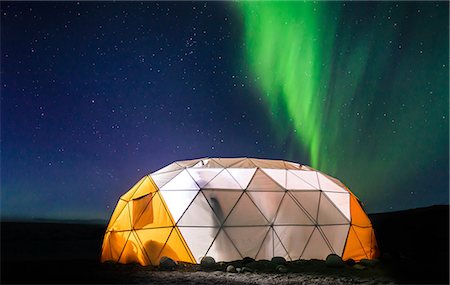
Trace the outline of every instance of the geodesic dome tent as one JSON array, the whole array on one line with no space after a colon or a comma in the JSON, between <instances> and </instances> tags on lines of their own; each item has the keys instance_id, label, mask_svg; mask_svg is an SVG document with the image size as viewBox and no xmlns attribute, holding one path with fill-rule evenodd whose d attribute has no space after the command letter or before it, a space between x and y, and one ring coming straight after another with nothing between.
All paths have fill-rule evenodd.
<instances>
[{"instance_id":1,"label":"geodesic dome tent","mask_svg":"<svg viewBox=\"0 0 450 285\"><path fill-rule=\"evenodd\" d=\"M285 161L248 158L205 158L175 162L143 178L120 198L110 220L104 237L101 260L123 263L137 262L143 265L157 264L163 255L178 261L197 263L206 255L214 257L218 261L230 261L250 257L257 259L270 259L275 256L282 256L288 260L305 259L325 259L331 252L340 256L345 260L351 258L357 261L364 258L373 259L378 253L376 241L372 225L356 197L338 180L307 166Z\"/></svg>"}]
</instances>

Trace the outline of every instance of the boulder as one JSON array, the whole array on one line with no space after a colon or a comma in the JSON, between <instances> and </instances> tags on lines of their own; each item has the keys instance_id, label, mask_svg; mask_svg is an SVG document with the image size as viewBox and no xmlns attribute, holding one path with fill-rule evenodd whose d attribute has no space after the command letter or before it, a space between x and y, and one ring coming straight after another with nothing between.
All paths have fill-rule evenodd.
<instances>
[{"instance_id":1,"label":"boulder","mask_svg":"<svg viewBox=\"0 0 450 285\"><path fill-rule=\"evenodd\" d=\"M367 267L372 267L378 264L379 260L377 259L361 259L359 263L359 264L363 265Z\"/></svg>"},{"instance_id":2,"label":"boulder","mask_svg":"<svg viewBox=\"0 0 450 285\"><path fill-rule=\"evenodd\" d=\"M241 272L244 273L248 273L246 272L251 273L254 271L250 268L248 267L242 267Z\"/></svg>"},{"instance_id":3,"label":"boulder","mask_svg":"<svg viewBox=\"0 0 450 285\"><path fill-rule=\"evenodd\" d=\"M272 258L271 261L272 262L279 265L286 264L287 262L285 258L284 257L276 256Z\"/></svg>"},{"instance_id":4,"label":"boulder","mask_svg":"<svg viewBox=\"0 0 450 285\"><path fill-rule=\"evenodd\" d=\"M237 273L241 273L242 269L243 268L236 268Z\"/></svg>"},{"instance_id":5,"label":"boulder","mask_svg":"<svg viewBox=\"0 0 450 285\"><path fill-rule=\"evenodd\" d=\"M235 267L232 265L228 265L226 269L226 272L231 273L235 273L237 272Z\"/></svg>"},{"instance_id":6,"label":"boulder","mask_svg":"<svg viewBox=\"0 0 450 285\"><path fill-rule=\"evenodd\" d=\"M171 257L164 256L162 258L161 256L159 263L159 267L162 269L169 269L169 270L173 269L177 266L177 262L170 258Z\"/></svg>"},{"instance_id":7,"label":"boulder","mask_svg":"<svg viewBox=\"0 0 450 285\"><path fill-rule=\"evenodd\" d=\"M250 257L244 257L242 260L242 264L245 265L249 263L251 263L255 261L256 260Z\"/></svg>"},{"instance_id":8,"label":"boulder","mask_svg":"<svg viewBox=\"0 0 450 285\"><path fill-rule=\"evenodd\" d=\"M284 273L288 272L288 271L287 267L281 264L276 267L276 271L280 273Z\"/></svg>"},{"instance_id":9,"label":"boulder","mask_svg":"<svg viewBox=\"0 0 450 285\"><path fill-rule=\"evenodd\" d=\"M216 262L214 258L209 256L206 256L202 258L200 264L203 267L208 268L212 267L216 265Z\"/></svg>"},{"instance_id":10,"label":"boulder","mask_svg":"<svg viewBox=\"0 0 450 285\"><path fill-rule=\"evenodd\" d=\"M348 266L352 266L356 264L355 260L354 260L350 258L351 259L346 260L345 262Z\"/></svg>"},{"instance_id":11,"label":"boulder","mask_svg":"<svg viewBox=\"0 0 450 285\"><path fill-rule=\"evenodd\" d=\"M352 268L359 270L363 270L367 268L365 266L358 263L358 264L353 265Z\"/></svg>"},{"instance_id":12,"label":"boulder","mask_svg":"<svg viewBox=\"0 0 450 285\"><path fill-rule=\"evenodd\" d=\"M344 267L345 265L345 264L342 259L338 255L334 254L329 254L331 255L328 255L325 262L326 264L326 266L336 268Z\"/></svg>"}]
</instances>

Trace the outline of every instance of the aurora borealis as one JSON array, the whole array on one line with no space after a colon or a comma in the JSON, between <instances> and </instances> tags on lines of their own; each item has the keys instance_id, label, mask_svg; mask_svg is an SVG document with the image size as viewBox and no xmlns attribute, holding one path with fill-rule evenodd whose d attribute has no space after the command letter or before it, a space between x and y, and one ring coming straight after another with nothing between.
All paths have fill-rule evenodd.
<instances>
[{"instance_id":1,"label":"aurora borealis","mask_svg":"<svg viewBox=\"0 0 450 285\"><path fill-rule=\"evenodd\" d=\"M1 217L80 219L108 219L119 196L143 176L174 161L204 157L253 157L288 160L310 165L343 181L364 202L367 212L381 212L448 203L449 153L448 95L449 91L449 15L447 2L188 2L23 2L1 1Z\"/></svg>"},{"instance_id":2,"label":"aurora borealis","mask_svg":"<svg viewBox=\"0 0 450 285\"><path fill-rule=\"evenodd\" d=\"M444 8L434 17L442 19L433 33L427 23L434 22L430 5L418 4L413 8L399 2L390 8L392 3L365 3L364 7L355 13L354 4L322 2L246 2L241 5L244 16L246 52L251 68L268 103L269 110L276 114L273 119L277 133L284 139L294 130L297 139L308 152L312 166L343 179L370 199L379 199L383 188L391 189L400 188L402 183L410 185L412 194L416 189L407 181L445 156L448 160L448 70L447 61L448 39L445 35L448 29Z\"/></svg>"}]
</instances>

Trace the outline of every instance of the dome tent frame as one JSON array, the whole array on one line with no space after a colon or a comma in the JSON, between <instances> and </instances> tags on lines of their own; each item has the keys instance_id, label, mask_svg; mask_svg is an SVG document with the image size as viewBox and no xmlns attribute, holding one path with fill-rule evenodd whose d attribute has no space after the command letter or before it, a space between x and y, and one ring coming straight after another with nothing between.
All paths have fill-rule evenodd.
<instances>
[{"instance_id":1,"label":"dome tent frame","mask_svg":"<svg viewBox=\"0 0 450 285\"><path fill-rule=\"evenodd\" d=\"M346 259L374 258L378 254L375 236L371 223L355 196L338 180L307 166L285 161L248 158L204 158L192 160L175 162L143 178L132 188L120 198L106 231L102 248L102 261L110 260L122 263L138 262L143 265L157 264L161 256L169 256L176 260L195 263L199 262L202 256L209 255L220 261L231 261L248 256L257 259L269 259L274 256L282 256L289 260L302 259L325 259L328 254L334 253Z\"/></svg>"}]
</instances>

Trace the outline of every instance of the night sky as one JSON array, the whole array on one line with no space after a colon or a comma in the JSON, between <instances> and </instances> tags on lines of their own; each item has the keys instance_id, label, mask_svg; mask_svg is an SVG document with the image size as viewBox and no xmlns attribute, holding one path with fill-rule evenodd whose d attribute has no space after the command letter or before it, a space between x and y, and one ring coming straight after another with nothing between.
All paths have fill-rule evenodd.
<instances>
[{"instance_id":1,"label":"night sky","mask_svg":"<svg viewBox=\"0 0 450 285\"><path fill-rule=\"evenodd\" d=\"M177 160L205 157L253 157L289 160L312 166L343 181L364 202L367 212L381 212L448 203L449 195L449 6L448 2L245 2L2 2L1 8L1 214L6 218L108 219L119 197L143 176Z\"/></svg>"}]
</instances>

